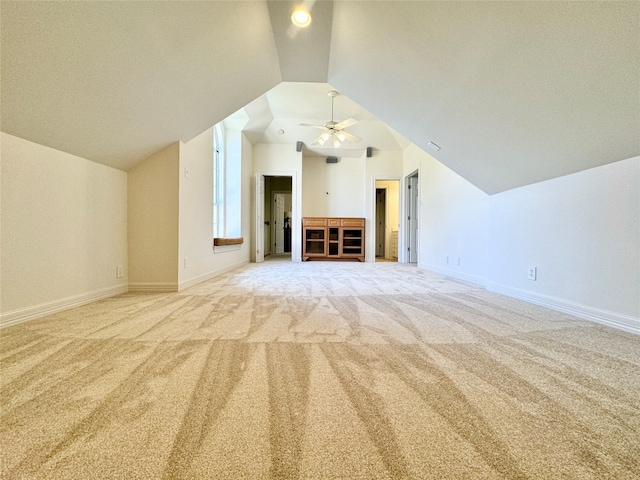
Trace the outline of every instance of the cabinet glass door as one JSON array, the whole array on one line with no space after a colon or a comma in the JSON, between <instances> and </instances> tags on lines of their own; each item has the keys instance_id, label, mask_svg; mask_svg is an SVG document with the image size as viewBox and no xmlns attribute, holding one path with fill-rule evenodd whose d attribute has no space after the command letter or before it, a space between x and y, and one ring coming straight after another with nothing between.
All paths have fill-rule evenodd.
<instances>
[{"instance_id":1,"label":"cabinet glass door","mask_svg":"<svg viewBox=\"0 0 640 480\"><path fill-rule=\"evenodd\" d=\"M308 254L321 254L321 255L325 253L325 229L305 229L305 252Z\"/></svg>"},{"instance_id":2,"label":"cabinet glass door","mask_svg":"<svg viewBox=\"0 0 640 480\"><path fill-rule=\"evenodd\" d=\"M328 255L333 255L335 256L339 255L339 228L329 228L329 238Z\"/></svg>"},{"instance_id":3,"label":"cabinet glass door","mask_svg":"<svg viewBox=\"0 0 640 480\"><path fill-rule=\"evenodd\" d=\"M343 254L348 254L361 255L362 251L362 229L343 229Z\"/></svg>"}]
</instances>

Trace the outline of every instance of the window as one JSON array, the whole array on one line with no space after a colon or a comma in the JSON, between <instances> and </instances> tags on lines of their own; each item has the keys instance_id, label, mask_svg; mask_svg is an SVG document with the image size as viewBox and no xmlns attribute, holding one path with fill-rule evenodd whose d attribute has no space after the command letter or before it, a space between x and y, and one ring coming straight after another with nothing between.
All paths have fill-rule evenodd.
<instances>
[{"instance_id":1,"label":"window","mask_svg":"<svg viewBox=\"0 0 640 480\"><path fill-rule=\"evenodd\" d=\"M238 131L228 130L227 131L222 123L215 125L213 131L213 238L241 238L241 224L242 220L241 207L242 133Z\"/></svg>"}]
</instances>

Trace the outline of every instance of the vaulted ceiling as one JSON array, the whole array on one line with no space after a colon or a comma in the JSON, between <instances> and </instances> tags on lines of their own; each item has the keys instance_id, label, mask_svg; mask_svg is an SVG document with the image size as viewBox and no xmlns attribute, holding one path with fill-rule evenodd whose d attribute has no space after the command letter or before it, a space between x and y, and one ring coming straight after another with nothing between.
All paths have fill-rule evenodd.
<instances>
[{"instance_id":1,"label":"vaulted ceiling","mask_svg":"<svg viewBox=\"0 0 640 480\"><path fill-rule=\"evenodd\" d=\"M489 2L337 1L306 2L314 18L308 29L295 29L288 20L295 3L284 1L141 2L5 2L1 3L1 127L4 132L124 170L174 141L186 141L240 109L247 118L247 136L253 141L310 141L298 123L327 122L331 107L325 91L336 88L336 115L362 120L352 130L374 148L402 148L411 141L484 191L494 193L640 155L640 2ZM443 147L436 153L427 149L430 140ZM287 133L279 137L272 132L281 129Z\"/></svg>"}]
</instances>

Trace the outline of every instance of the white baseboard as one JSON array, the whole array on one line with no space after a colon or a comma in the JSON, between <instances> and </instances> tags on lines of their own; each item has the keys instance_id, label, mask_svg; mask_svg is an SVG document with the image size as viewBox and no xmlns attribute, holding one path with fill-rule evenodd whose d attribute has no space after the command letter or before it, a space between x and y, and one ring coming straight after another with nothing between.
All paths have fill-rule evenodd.
<instances>
[{"instance_id":1,"label":"white baseboard","mask_svg":"<svg viewBox=\"0 0 640 480\"><path fill-rule=\"evenodd\" d=\"M577 317L592 321L632 333L640 334L640 317L635 317L608 311L558 298L493 283L488 283L486 288L490 291L538 305L554 310L573 315Z\"/></svg>"},{"instance_id":2,"label":"white baseboard","mask_svg":"<svg viewBox=\"0 0 640 480\"><path fill-rule=\"evenodd\" d=\"M418 267L475 284L483 287L490 291L538 305L557 311L570 314L580 318L609 326L632 333L640 334L640 318L608 311L558 298L520 289L510 287L490 282L484 278L450 269L446 269L430 265L422 265Z\"/></svg>"},{"instance_id":3,"label":"white baseboard","mask_svg":"<svg viewBox=\"0 0 640 480\"><path fill-rule=\"evenodd\" d=\"M423 268L430 271L461 280L481 286L485 288L487 283L486 278L475 275L470 274L456 270L452 269L447 269L430 265L419 265L419 268Z\"/></svg>"},{"instance_id":4,"label":"white baseboard","mask_svg":"<svg viewBox=\"0 0 640 480\"><path fill-rule=\"evenodd\" d=\"M109 287L53 301L0 314L0 328L6 327L49 315L114 296L127 293L129 288L125 285L119 285L117 286Z\"/></svg>"},{"instance_id":5,"label":"white baseboard","mask_svg":"<svg viewBox=\"0 0 640 480\"><path fill-rule=\"evenodd\" d=\"M173 293L178 291L178 284L174 283L166 282L138 282L136 283L129 283L129 292L136 293Z\"/></svg>"},{"instance_id":6,"label":"white baseboard","mask_svg":"<svg viewBox=\"0 0 640 480\"><path fill-rule=\"evenodd\" d=\"M249 259L245 259L240 261L223 267L207 273L183 281L179 283L178 287L178 291L181 291L185 289L203 282L227 272L234 270L243 266L249 263Z\"/></svg>"}]
</instances>

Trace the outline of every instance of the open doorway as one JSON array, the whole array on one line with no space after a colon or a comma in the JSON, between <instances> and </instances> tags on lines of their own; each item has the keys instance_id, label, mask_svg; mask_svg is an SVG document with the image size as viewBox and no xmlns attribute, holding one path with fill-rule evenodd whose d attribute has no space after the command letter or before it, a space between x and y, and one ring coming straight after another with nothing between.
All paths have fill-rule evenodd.
<instances>
[{"instance_id":1,"label":"open doorway","mask_svg":"<svg viewBox=\"0 0 640 480\"><path fill-rule=\"evenodd\" d=\"M293 199L292 176L278 176L264 175L264 186L262 198L260 198L263 208L263 223L262 236L264 260L269 261L277 259L291 261L292 253L292 221Z\"/></svg>"},{"instance_id":2,"label":"open doorway","mask_svg":"<svg viewBox=\"0 0 640 480\"><path fill-rule=\"evenodd\" d=\"M396 179L390 180L375 180L375 220L374 225L375 231L373 232L375 243L375 262L388 261L398 261L398 242L400 193L400 182Z\"/></svg>"}]
</instances>

